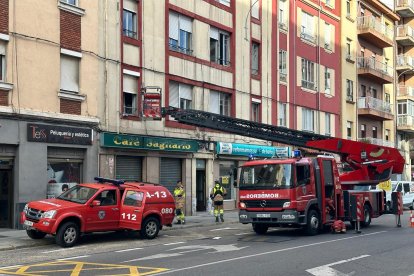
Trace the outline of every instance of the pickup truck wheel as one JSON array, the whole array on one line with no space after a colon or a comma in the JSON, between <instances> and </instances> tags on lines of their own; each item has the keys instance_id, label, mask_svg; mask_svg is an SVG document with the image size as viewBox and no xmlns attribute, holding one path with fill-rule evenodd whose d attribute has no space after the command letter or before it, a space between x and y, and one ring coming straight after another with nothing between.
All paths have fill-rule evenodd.
<instances>
[{"instance_id":1,"label":"pickup truck wheel","mask_svg":"<svg viewBox=\"0 0 414 276\"><path fill-rule=\"evenodd\" d=\"M318 212L315 210L311 210L308 212L307 221L307 222L305 230L307 234L311 236L316 235L318 234L320 227L320 220Z\"/></svg>"},{"instance_id":2,"label":"pickup truck wheel","mask_svg":"<svg viewBox=\"0 0 414 276\"><path fill-rule=\"evenodd\" d=\"M268 227L267 225L259 224L252 224L253 229L257 234L262 235L266 234L267 230L268 232Z\"/></svg>"},{"instance_id":3,"label":"pickup truck wheel","mask_svg":"<svg viewBox=\"0 0 414 276\"><path fill-rule=\"evenodd\" d=\"M361 221L361 226L364 227L368 227L370 225L371 221L371 216L370 207L368 205L364 205L364 219L365 220Z\"/></svg>"},{"instance_id":4,"label":"pickup truck wheel","mask_svg":"<svg viewBox=\"0 0 414 276\"><path fill-rule=\"evenodd\" d=\"M46 233L39 231L37 231L32 229L30 230L26 230L28 236L32 239L41 239L45 237L47 233Z\"/></svg>"},{"instance_id":5,"label":"pickup truck wheel","mask_svg":"<svg viewBox=\"0 0 414 276\"><path fill-rule=\"evenodd\" d=\"M71 247L75 244L79 237L79 227L76 223L72 222L67 222L62 225L59 228L56 235L56 243L62 247Z\"/></svg>"},{"instance_id":6,"label":"pickup truck wheel","mask_svg":"<svg viewBox=\"0 0 414 276\"><path fill-rule=\"evenodd\" d=\"M153 217L150 217L145 219L142 225L141 231L140 232L141 236L147 239L153 239L157 236L160 229L160 225L159 220Z\"/></svg>"}]
</instances>

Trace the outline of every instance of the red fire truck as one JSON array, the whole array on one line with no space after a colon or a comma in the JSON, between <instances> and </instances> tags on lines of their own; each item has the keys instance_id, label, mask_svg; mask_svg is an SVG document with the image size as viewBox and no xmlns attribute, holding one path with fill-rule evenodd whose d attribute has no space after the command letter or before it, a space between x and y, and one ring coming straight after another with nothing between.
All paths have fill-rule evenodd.
<instances>
[{"instance_id":1,"label":"red fire truck","mask_svg":"<svg viewBox=\"0 0 414 276\"><path fill-rule=\"evenodd\" d=\"M362 204L361 225L368 226L371 222L371 218L375 218L387 212L385 204L385 192L381 190L369 190L370 186L389 179L392 173L402 173L405 162L398 150L394 148L359 142L248 121L196 110L182 110L171 107L163 110L165 116L169 115L177 121L182 123L270 141L320 151L315 157L302 157L299 151L293 151L297 154L290 158L275 158L264 160L254 160L246 162L241 166L238 180L239 194L239 221L244 224L251 223L255 232L259 234L265 234L269 227L303 227L309 235L315 235L325 226L330 225L337 220L356 222L353 210L353 198L357 197L362 200L357 204ZM402 211L401 205L394 208L395 214Z\"/></svg>"}]
</instances>

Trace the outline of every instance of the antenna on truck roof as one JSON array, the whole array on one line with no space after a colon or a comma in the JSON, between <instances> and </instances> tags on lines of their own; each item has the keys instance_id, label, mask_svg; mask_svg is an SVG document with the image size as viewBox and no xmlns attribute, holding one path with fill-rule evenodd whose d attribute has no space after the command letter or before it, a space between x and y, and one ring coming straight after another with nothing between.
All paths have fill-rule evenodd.
<instances>
[{"instance_id":1,"label":"antenna on truck roof","mask_svg":"<svg viewBox=\"0 0 414 276\"><path fill-rule=\"evenodd\" d=\"M123 180L112 179L100 177L96 177L93 179L99 182L97 183L112 183L114 185L118 186L125 183L125 181Z\"/></svg>"}]
</instances>

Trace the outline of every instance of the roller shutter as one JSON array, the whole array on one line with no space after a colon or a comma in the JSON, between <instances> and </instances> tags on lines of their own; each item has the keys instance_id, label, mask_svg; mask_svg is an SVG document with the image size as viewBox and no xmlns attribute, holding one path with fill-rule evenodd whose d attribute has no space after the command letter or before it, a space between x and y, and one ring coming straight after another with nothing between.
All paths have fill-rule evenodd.
<instances>
[{"instance_id":1,"label":"roller shutter","mask_svg":"<svg viewBox=\"0 0 414 276\"><path fill-rule=\"evenodd\" d=\"M181 176L182 168L182 163L181 159L169 158L161 158L160 163L160 184L166 187L171 192L173 192L174 187L175 187L178 180L182 180L182 174Z\"/></svg>"},{"instance_id":2,"label":"roller shutter","mask_svg":"<svg viewBox=\"0 0 414 276\"><path fill-rule=\"evenodd\" d=\"M135 181L142 181L142 158L140 157L128 156L117 156L116 159L116 179Z\"/></svg>"}]
</instances>

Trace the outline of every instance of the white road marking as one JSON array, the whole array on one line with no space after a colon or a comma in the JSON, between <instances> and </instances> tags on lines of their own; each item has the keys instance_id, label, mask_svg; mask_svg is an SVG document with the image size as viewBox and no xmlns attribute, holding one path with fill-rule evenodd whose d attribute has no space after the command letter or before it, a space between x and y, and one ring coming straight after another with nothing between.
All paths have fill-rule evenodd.
<instances>
[{"instance_id":1,"label":"white road marking","mask_svg":"<svg viewBox=\"0 0 414 276\"><path fill-rule=\"evenodd\" d=\"M68 258L58 259L58 261L68 260L81 258L85 258L91 256L89 255L83 255L79 256L71 257Z\"/></svg>"},{"instance_id":2,"label":"white road marking","mask_svg":"<svg viewBox=\"0 0 414 276\"><path fill-rule=\"evenodd\" d=\"M129 248L131 249L127 249L115 251L116 252L118 253L130 251L144 249L142 248Z\"/></svg>"},{"instance_id":3,"label":"white road marking","mask_svg":"<svg viewBox=\"0 0 414 276\"><path fill-rule=\"evenodd\" d=\"M226 228L219 228L210 230L210 231L214 231L229 230L238 230L238 228L224 227Z\"/></svg>"},{"instance_id":4,"label":"white road marking","mask_svg":"<svg viewBox=\"0 0 414 276\"><path fill-rule=\"evenodd\" d=\"M330 267L332 266L348 262L371 256L369 255L361 255L361 256L339 261L321 266L305 270L309 273L315 276L337 276L341 275L343 276L352 275L356 272L352 272L349 274L345 274Z\"/></svg>"},{"instance_id":5,"label":"white road marking","mask_svg":"<svg viewBox=\"0 0 414 276\"><path fill-rule=\"evenodd\" d=\"M86 247L87 246L76 246L78 247L64 248L53 250L41 252L42 254L46 254L56 252L65 251L69 250L78 249Z\"/></svg>"},{"instance_id":6,"label":"white road marking","mask_svg":"<svg viewBox=\"0 0 414 276\"><path fill-rule=\"evenodd\" d=\"M234 235L238 236L250 234L252 233L248 232L250 233L245 232L247 233L239 233Z\"/></svg>"},{"instance_id":7,"label":"white road marking","mask_svg":"<svg viewBox=\"0 0 414 276\"><path fill-rule=\"evenodd\" d=\"M14 266L0 267L0 269L8 269L21 267L23 265L14 265Z\"/></svg>"},{"instance_id":8,"label":"white road marking","mask_svg":"<svg viewBox=\"0 0 414 276\"><path fill-rule=\"evenodd\" d=\"M156 274L154 275L161 275L173 273L180 271L188 270L201 267L213 265L217 265L219 263L225 263L237 260L245 259L254 257L267 255L282 252L287 251L319 245L325 244L352 239L359 238L367 236L379 234L387 232L388 231L380 231L378 232L374 232L372 233L349 237L332 240L314 243L287 248L271 251L248 255L232 258L221 260L193 266L189 267L186 267L178 269L174 269Z\"/></svg>"},{"instance_id":9,"label":"white road marking","mask_svg":"<svg viewBox=\"0 0 414 276\"><path fill-rule=\"evenodd\" d=\"M221 239L221 237L214 237L211 239L216 240Z\"/></svg>"},{"instance_id":10,"label":"white road marking","mask_svg":"<svg viewBox=\"0 0 414 276\"><path fill-rule=\"evenodd\" d=\"M187 243L185 242L176 242L174 243L170 243L164 244L165 246L178 244Z\"/></svg>"}]
</instances>

